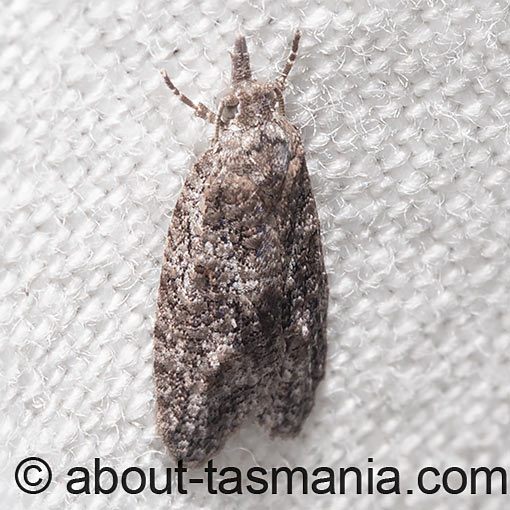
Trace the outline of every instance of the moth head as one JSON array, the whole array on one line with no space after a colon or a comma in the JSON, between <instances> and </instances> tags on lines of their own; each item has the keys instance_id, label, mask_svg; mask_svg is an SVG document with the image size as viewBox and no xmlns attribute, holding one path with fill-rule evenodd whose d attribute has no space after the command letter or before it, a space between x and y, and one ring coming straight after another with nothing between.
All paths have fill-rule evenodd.
<instances>
[{"instance_id":1,"label":"moth head","mask_svg":"<svg viewBox=\"0 0 510 510\"><path fill-rule=\"evenodd\" d=\"M271 82L264 83L254 80L246 80L237 84L235 87L228 90L221 96L220 103L222 105L221 114L222 120L227 123L235 118L238 122L251 124L271 116L273 111L276 109L278 97L277 92L279 84Z\"/></svg>"},{"instance_id":2,"label":"moth head","mask_svg":"<svg viewBox=\"0 0 510 510\"><path fill-rule=\"evenodd\" d=\"M282 99L282 94L285 84L286 74L276 81L264 83L253 79L250 66L250 60L245 37L240 35L236 38L233 51L230 53L232 61L231 88L224 93L221 102L221 120L227 123L233 119L240 123L253 125L270 117L277 106L278 101Z\"/></svg>"}]
</instances>

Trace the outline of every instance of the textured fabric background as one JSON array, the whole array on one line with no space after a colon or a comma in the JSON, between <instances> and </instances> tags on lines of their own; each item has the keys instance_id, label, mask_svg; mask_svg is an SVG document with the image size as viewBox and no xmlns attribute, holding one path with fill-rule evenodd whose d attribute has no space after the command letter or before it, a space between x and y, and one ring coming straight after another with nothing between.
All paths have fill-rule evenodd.
<instances>
[{"instance_id":1,"label":"textured fabric background","mask_svg":"<svg viewBox=\"0 0 510 510\"><path fill-rule=\"evenodd\" d=\"M326 508L345 509L501 509L506 496L406 495L420 466L510 466L510 245L510 16L506 1L296 1L280 2L124 0L120 1L6 0L0 8L0 254L1 396L0 411L2 502L5 508L70 509ZM299 439L271 440L255 425L247 424L215 459L218 466L367 466L368 457L374 457L374 466L395 465L402 471L402 496L339 495L329 496L274 495L208 496L204 487L193 486L187 496L128 495L120 489L112 495L71 496L65 491L66 471L77 464L92 467L94 457L120 471L130 465L159 470L173 465L155 431L152 368L152 329L161 259L171 212L187 172L214 132L166 89L158 70L164 68L185 94L212 107L230 79L229 54L236 30L246 33L257 78L273 78L283 67L295 27L303 31L300 53L286 95L288 115L302 131L321 220L330 284L328 369L313 411ZM47 492L37 496L23 496L12 481L16 463L30 454L45 458L53 468L53 481Z\"/></svg>"}]
</instances>

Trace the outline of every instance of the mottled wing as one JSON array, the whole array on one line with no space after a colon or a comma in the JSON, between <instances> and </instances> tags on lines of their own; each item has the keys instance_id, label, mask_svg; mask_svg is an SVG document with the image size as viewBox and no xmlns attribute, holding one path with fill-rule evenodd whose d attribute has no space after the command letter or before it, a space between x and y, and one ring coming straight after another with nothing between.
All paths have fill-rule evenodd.
<instances>
[{"instance_id":1,"label":"mottled wing","mask_svg":"<svg viewBox=\"0 0 510 510\"><path fill-rule=\"evenodd\" d=\"M250 151L243 147L238 134L226 135L219 150L206 152L194 167L177 202L169 230L161 276L155 330L154 360L158 416L158 428L171 454L189 465L201 463L216 451L247 416L253 414L258 401L268 404L268 397L258 398L262 394L267 395L273 386L271 381L278 376L284 348L282 317L284 302L283 264L285 259L279 236L279 219L275 206L276 195L267 192L270 166L262 164L258 154L269 163L275 155L264 151L260 133L254 133L258 138Z\"/></svg>"},{"instance_id":2,"label":"mottled wing","mask_svg":"<svg viewBox=\"0 0 510 510\"><path fill-rule=\"evenodd\" d=\"M325 350L325 315L327 292L317 215L300 140L295 128L282 119L241 133L234 129L224 131L220 143L201 157L191 172L175 207L163 261L155 329L155 372L159 430L171 454L189 464L203 463L249 415L254 415L275 434L292 435L299 430L312 405L315 387L323 375Z\"/></svg>"},{"instance_id":3,"label":"mottled wing","mask_svg":"<svg viewBox=\"0 0 510 510\"><path fill-rule=\"evenodd\" d=\"M282 242L285 247L285 263L286 271L282 319L285 350L279 379L275 383L272 393L274 402L260 418L260 421L270 428L273 435L292 436L299 432L313 405L315 389L324 375L327 344L326 339L326 321L328 301L328 290L327 277L324 265L319 220L305 159L304 150L297 132L290 124L286 124L286 130L291 141L292 158L289 163L280 202L280 216L287 225L282 231Z\"/></svg>"}]
</instances>

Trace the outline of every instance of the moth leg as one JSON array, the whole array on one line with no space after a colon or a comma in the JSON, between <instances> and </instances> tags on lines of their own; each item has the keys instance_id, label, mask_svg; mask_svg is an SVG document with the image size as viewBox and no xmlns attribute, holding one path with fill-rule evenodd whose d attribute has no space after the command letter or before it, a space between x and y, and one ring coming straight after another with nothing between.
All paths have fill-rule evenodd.
<instances>
[{"instance_id":1,"label":"moth leg","mask_svg":"<svg viewBox=\"0 0 510 510\"><path fill-rule=\"evenodd\" d=\"M284 88L286 79L292 68L296 59L301 33L299 30L296 30L292 44L291 52L289 56L285 67L278 81L279 81L281 88Z\"/></svg>"},{"instance_id":2,"label":"moth leg","mask_svg":"<svg viewBox=\"0 0 510 510\"><path fill-rule=\"evenodd\" d=\"M225 120L223 119L225 108L232 107L237 107L239 103L238 99L233 95L228 95L221 99L218 109L218 112L216 116L215 131L213 142L218 140L220 129L221 127L225 127L228 123L231 117Z\"/></svg>"},{"instance_id":3,"label":"moth leg","mask_svg":"<svg viewBox=\"0 0 510 510\"><path fill-rule=\"evenodd\" d=\"M218 112L216 118L215 127L215 131L213 139L213 143L214 142L218 140L220 128L222 124L222 114L224 109L226 105L226 99L222 99L220 103L218 108Z\"/></svg>"},{"instance_id":4,"label":"moth leg","mask_svg":"<svg viewBox=\"0 0 510 510\"><path fill-rule=\"evenodd\" d=\"M174 94L179 97L181 101L195 110L195 115L211 123L217 122L216 115L202 103L198 102L198 106L185 95L180 92L176 86L172 83L167 74L166 71L160 71L167 85Z\"/></svg>"}]
</instances>

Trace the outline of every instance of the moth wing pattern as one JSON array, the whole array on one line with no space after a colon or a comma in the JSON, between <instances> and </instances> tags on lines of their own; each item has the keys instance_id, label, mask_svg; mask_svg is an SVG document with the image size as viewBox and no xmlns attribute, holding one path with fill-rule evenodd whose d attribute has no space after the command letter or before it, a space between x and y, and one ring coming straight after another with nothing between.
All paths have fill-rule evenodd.
<instances>
[{"instance_id":1,"label":"moth wing pattern","mask_svg":"<svg viewBox=\"0 0 510 510\"><path fill-rule=\"evenodd\" d=\"M323 261L319 224L301 140L295 127L278 111L267 106L267 88L251 79L244 38L237 38L235 47L240 71L233 70L233 76L239 76L238 95L242 113L222 129L217 128L214 143L198 160L188 176L174 209L163 259L154 332L154 368L157 403L157 425L164 442L174 458L192 466L202 464L222 446L230 434L251 416L270 431L271 435L290 436L297 434L313 405L315 388L323 376L326 352L327 279Z\"/></svg>"},{"instance_id":2,"label":"moth wing pattern","mask_svg":"<svg viewBox=\"0 0 510 510\"><path fill-rule=\"evenodd\" d=\"M285 354L282 360L282 370L274 390L274 401L270 410L270 419L267 424L273 435L286 436L294 436L299 432L314 403L315 390L324 375L327 349L326 334L326 320L328 301L328 286L322 251L322 246L318 215L307 168L303 148L299 139L297 153L290 161L283 203L291 214L290 220L291 241L287 247L287 271L285 281L285 301L289 306L285 308L284 321Z\"/></svg>"}]
</instances>

